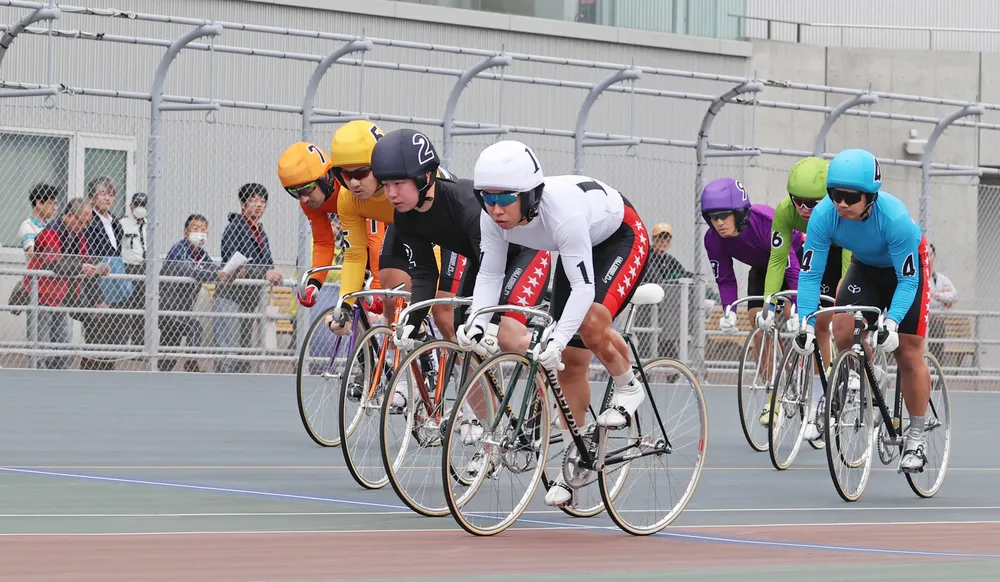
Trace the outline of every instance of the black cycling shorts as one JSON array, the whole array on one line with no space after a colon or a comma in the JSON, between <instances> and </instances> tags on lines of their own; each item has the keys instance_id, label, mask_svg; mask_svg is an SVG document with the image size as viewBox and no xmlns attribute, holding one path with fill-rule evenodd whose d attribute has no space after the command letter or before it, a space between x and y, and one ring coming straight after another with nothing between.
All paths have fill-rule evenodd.
<instances>
[{"instance_id":1,"label":"black cycling shorts","mask_svg":"<svg viewBox=\"0 0 1000 582\"><path fill-rule=\"evenodd\" d=\"M395 232L394 225L388 224L379 256L379 263L380 269L397 269L409 273L410 268L415 266L411 250ZM438 285L438 290L456 294L467 263L467 258L441 247L441 270Z\"/></svg>"},{"instance_id":2,"label":"black cycling shorts","mask_svg":"<svg viewBox=\"0 0 1000 582\"><path fill-rule=\"evenodd\" d=\"M606 306L614 320L624 309L644 277L649 251L649 236L632 205L623 197L625 212L621 226L610 237L593 248L593 261L595 293L594 302ZM560 318L570 294L571 288L560 258L557 262L552 294L552 314L556 321ZM570 347L586 348L579 336L575 334L569 343Z\"/></svg>"},{"instance_id":3,"label":"black cycling shorts","mask_svg":"<svg viewBox=\"0 0 1000 582\"><path fill-rule=\"evenodd\" d=\"M874 267L852 259L836 299L837 306L849 305L870 306L887 310L892 302L898 281L894 267ZM910 276L918 278L917 292L904 318L899 324L898 333L926 337L929 309L929 266L927 258L928 244L924 238L919 246L916 261L909 261L909 266L904 262L904 277L909 270ZM869 324L874 324L877 320L877 315L865 312L865 317Z\"/></svg>"},{"instance_id":4,"label":"black cycling shorts","mask_svg":"<svg viewBox=\"0 0 1000 582\"><path fill-rule=\"evenodd\" d=\"M843 266L842 258L843 256L843 249L835 245L830 245L829 251L820 290L821 294L835 298L841 278ZM801 265L804 250L801 246L797 252L798 259Z\"/></svg>"}]
</instances>

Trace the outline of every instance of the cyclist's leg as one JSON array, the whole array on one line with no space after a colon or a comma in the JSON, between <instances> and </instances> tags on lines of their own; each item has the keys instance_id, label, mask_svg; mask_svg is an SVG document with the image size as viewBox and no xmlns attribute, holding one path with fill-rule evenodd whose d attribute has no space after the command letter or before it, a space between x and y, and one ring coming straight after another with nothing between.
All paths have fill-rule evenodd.
<instances>
[{"instance_id":1,"label":"cyclist's leg","mask_svg":"<svg viewBox=\"0 0 1000 582\"><path fill-rule=\"evenodd\" d=\"M379 277L382 288L390 289L402 284L405 290L410 291L410 280L409 271L410 261L408 251L395 233L394 225L389 225L386 230L379 258ZM395 313L395 301L388 300L384 302L384 317L387 325L394 320Z\"/></svg>"},{"instance_id":2,"label":"cyclist's leg","mask_svg":"<svg viewBox=\"0 0 1000 582\"><path fill-rule=\"evenodd\" d=\"M467 262L466 258L447 249L440 248L440 273L436 297L455 297L460 291L460 286ZM434 305L431 310L434 321L443 338L451 341L455 341L455 310L453 306L447 305Z\"/></svg>"},{"instance_id":3,"label":"cyclist's leg","mask_svg":"<svg viewBox=\"0 0 1000 582\"><path fill-rule=\"evenodd\" d=\"M922 241L918 253L920 261L918 272L919 281L914 300L898 329L899 345L894 354L897 365L897 373L901 374L901 389L910 420L906 435L903 458L900 463L900 468L905 471L920 471L926 462L924 451L925 443L924 432L931 387L929 370L924 358L928 321L929 302L928 289L929 272L926 241Z\"/></svg>"},{"instance_id":4,"label":"cyclist's leg","mask_svg":"<svg viewBox=\"0 0 1000 582\"><path fill-rule=\"evenodd\" d=\"M543 292L548 284L551 267L551 257L550 252L512 246L512 250L508 255L504 280L499 303L529 307L536 307L541 301ZM498 339L500 350L522 353L527 351L530 341L526 326L527 318L521 313L507 313L500 319Z\"/></svg>"},{"instance_id":5,"label":"cyclist's leg","mask_svg":"<svg viewBox=\"0 0 1000 582\"><path fill-rule=\"evenodd\" d=\"M620 429L628 425L631 416L645 398L645 391L633 373L629 350L623 338L612 326L614 320L625 308L644 276L649 249L649 238L641 221L631 204L625 199L625 209L622 225L611 237L594 247L593 258L595 296L593 304L586 315L578 333L585 346L591 350L612 376L614 388L610 405L598 418L598 424L611 429Z\"/></svg>"}]
</instances>

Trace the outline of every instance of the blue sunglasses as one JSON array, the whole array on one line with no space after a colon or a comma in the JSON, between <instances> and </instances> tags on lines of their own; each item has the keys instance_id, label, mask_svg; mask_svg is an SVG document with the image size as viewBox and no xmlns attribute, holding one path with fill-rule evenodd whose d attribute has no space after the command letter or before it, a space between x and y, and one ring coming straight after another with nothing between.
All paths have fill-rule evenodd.
<instances>
[{"instance_id":1,"label":"blue sunglasses","mask_svg":"<svg viewBox=\"0 0 1000 582\"><path fill-rule=\"evenodd\" d=\"M518 201L519 193L511 191L499 193L486 193L480 190L476 192L482 197L482 199L485 205L492 206L497 205L504 207L511 205Z\"/></svg>"}]
</instances>

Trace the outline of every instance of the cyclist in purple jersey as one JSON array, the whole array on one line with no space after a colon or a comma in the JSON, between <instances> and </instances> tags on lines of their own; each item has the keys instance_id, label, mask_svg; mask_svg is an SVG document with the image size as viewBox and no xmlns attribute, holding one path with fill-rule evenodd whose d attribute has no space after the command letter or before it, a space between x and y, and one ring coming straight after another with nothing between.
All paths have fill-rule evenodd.
<instances>
[{"instance_id":1,"label":"cyclist in purple jersey","mask_svg":"<svg viewBox=\"0 0 1000 582\"><path fill-rule=\"evenodd\" d=\"M701 206L703 217L712 228L705 234L704 245L718 285L723 310L738 299L738 287L733 264L734 259L750 266L747 287L747 295L762 295L771 251L771 233L774 211L771 207L761 204L752 204L742 183L730 178L720 178L708 184L702 194ZM792 247L782 289L796 289L798 284L799 264L798 254L803 242L801 232L793 231ZM736 314L732 313L728 319L724 314L720 321L720 328L726 332L737 332ZM762 299L746 302L751 321L763 305Z\"/></svg>"}]
</instances>

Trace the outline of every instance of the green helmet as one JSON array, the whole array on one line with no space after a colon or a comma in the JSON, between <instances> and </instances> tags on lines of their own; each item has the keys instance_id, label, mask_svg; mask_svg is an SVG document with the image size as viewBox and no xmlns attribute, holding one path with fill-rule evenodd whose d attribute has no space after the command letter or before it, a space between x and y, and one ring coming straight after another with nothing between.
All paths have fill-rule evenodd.
<instances>
[{"instance_id":1,"label":"green helmet","mask_svg":"<svg viewBox=\"0 0 1000 582\"><path fill-rule=\"evenodd\" d=\"M787 190L790 195L805 199L820 199L827 195L826 182L827 184L828 161L815 157L807 157L796 163L790 171L787 184Z\"/></svg>"}]
</instances>

